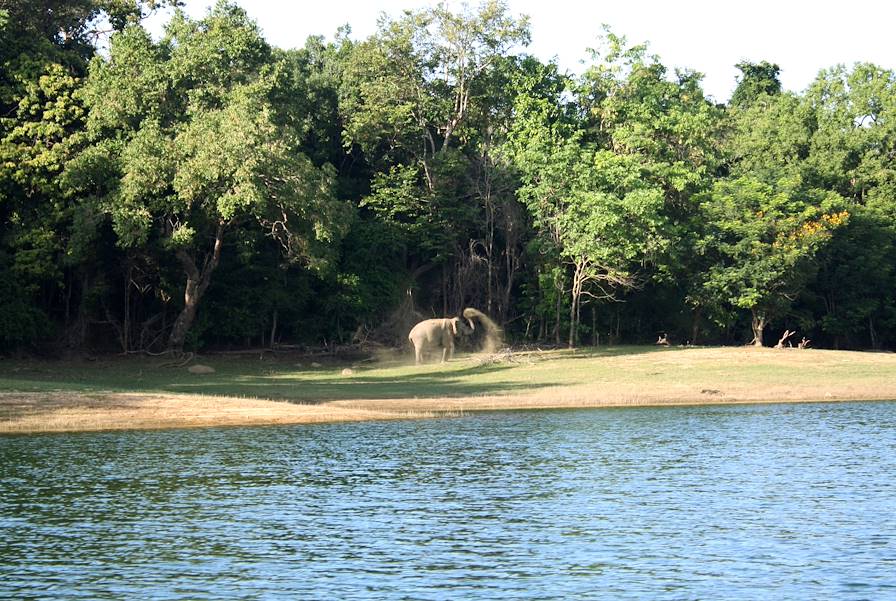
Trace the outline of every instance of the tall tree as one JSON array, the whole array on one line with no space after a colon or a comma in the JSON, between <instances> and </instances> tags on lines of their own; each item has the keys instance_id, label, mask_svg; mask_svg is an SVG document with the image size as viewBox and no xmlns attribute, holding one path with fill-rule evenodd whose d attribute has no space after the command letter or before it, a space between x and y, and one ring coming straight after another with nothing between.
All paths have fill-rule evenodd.
<instances>
[{"instance_id":1,"label":"tall tree","mask_svg":"<svg viewBox=\"0 0 896 601\"><path fill-rule=\"evenodd\" d=\"M769 321L782 316L811 279L814 257L823 244L830 240L832 231L845 224L850 214L844 210L844 201L837 193L804 188L799 180L785 179L769 184L748 175L717 181L711 193L706 194L702 208L709 229L700 249L714 258L703 285L707 292L734 307L751 311L752 344L762 347L764 330Z\"/></svg>"},{"instance_id":2,"label":"tall tree","mask_svg":"<svg viewBox=\"0 0 896 601\"><path fill-rule=\"evenodd\" d=\"M454 13L443 4L416 12L408 11L399 19L380 18L377 34L354 46L344 66L341 102L346 142L356 144L376 170L371 191L361 205L394 226L403 237L412 276L441 265L443 309L448 309L448 282L452 264L462 262L460 257L470 245L469 232L480 218L478 208L467 200L477 195L468 140L478 134L469 126L470 120L487 112L491 99L481 92L510 51L529 42L527 19L511 17L504 2L489 0L474 10L466 7Z\"/></svg>"},{"instance_id":3,"label":"tall tree","mask_svg":"<svg viewBox=\"0 0 896 601\"><path fill-rule=\"evenodd\" d=\"M662 202L657 216L662 220L663 253L651 252L651 263L641 267L656 289L669 289L669 296L676 296L678 307L670 306L654 318L659 324L668 323L678 308L691 304L693 328L696 332L704 308L693 291L696 287L692 280L697 268L697 254L693 251L699 222L696 196L709 188L722 163L720 144L723 120L723 112L706 98L701 87L701 74L690 71L678 71L670 75L657 56L650 54L646 45L630 45L625 38L605 29L601 45L592 51L594 61L578 85L577 92L588 137L608 152L625 159L621 164L631 165L643 186L659 190Z\"/></svg>"},{"instance_id":4,"label":"tall tree","mask_svg":"<svg viewBox=\"0 0 896 601\"><path fill-rule=\"evenodd\" d=\"M651 180L650 164L642 154L614 148L607 136L591 135L587 128L594 112L604 110L609 95L593 86L584 88L592 95L584 102L590 111L568 110L560 101L562 89L546 95L537 88L517 100L517 123L508 143L523 181L518 193L532 216L534 226L540 230L543 247L554 251L569 273L569 332L566 343L571 347L577 344L582 297L612 298L617 290L636 285L638 269L652 259L666 246L663 210L665 198L663 189ZM613 75L600 82L607 87L620 85ZM602 78L606 73L592 74Z\"/></svg>"},{"instance_id":5,"label":"tall tree","mask_svg":"<svg viewBox=\"0 0 896 601\"><path fill-rule=\"evenodd\" d=\"M806 169L817 185L835 190L850 200L850 212L854 215L848 226L838 231L828 250L819 257L821 267L814 291L821 330L832 345L866 346L879 347L883 344L891 344L896 336L896 303L891 295L881 292L893 288L896 253L892 235L896 228L896 103L896 73L872 64L858 63L850 69L840 66L822 71L804 96L803 103L815 124L808 146Z\"/></svg>"},{"instance_id":6,"label":"tall tree","mask_svg":"<svg viewBox=\"0 0 896 601\"><path fill-rule=\"evenodd\" d=\"M60 175L73 150L72 140L84 127L85 110L78 93L97 38L105 29L116 30L139 20L160 6L175 3L164 0L50 0L36 4L12 0L0 0L0 278L5 280L28 311L10 322L32 323L31 332L50 332L47 322L52 315L68 325L74 305L80 305L76 343L83 343L85 333L86 299L91 295L88 275L96 270L84 245L95 225L79 199L67 189ZM0 312L10 312L10 307L0 308ZM33 324L42 321L42 328Z\"/></svg>"},{"instance_id":7,"label":"tall tree","mask_svg":"<svg viewBox=\"0 0 896 601\"><path fill-rule=\"evenodd\" d=\"M288 256L317 267L328 261L346 223L346 207L332 196L333 167L317 167L298 150L299 137L290 124L286 70L241 8L221 2L204 20L192 21L179 12L168 25L164 39L156 45L142 29L133 25L112 39L109 58L94 60L84 96L90 109L88 129L92 142L73 165L71 176L84 190L100 194L102 209L110 215L121 247L136 247L156 238L176 258L184 274L183 306L169 336L169 348L181 351L200 304L221 259L228 231L256 222L282 244ZM98 163L120 175L110 188L93 178Z\"/></svg>"}]
</instances>

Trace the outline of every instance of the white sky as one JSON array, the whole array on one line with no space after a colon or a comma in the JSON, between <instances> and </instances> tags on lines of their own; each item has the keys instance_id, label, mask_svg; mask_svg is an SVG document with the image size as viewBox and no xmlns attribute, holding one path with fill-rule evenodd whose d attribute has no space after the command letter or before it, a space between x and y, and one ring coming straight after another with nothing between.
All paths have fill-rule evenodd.
<instances>
[{"instance_id":1,"label":"white sky","mask_svg":"<svg viewBox=\"0 0 896 601\"><path fill-rule=\"evenodd\" d=\"M605 0L580 1L562 0L507 0L512 13L530 15L533 42L527 50L545 61L555 56L562 68L579 73L588 47L594 47L603 22L632 43L650 42L650 51L658 55L670 71L677 66L705 73L704 90L718 101L727 101L736 84L736 62L768 60L781 66L781 80L786 90L803 91L822 68L868 60L890 70L896 67L896 0L853 0L847 3L824 0ZM435 1L411 0L326 0L315 2L276 0L238 0L257 22L271 44L284 48L302 47L308 35L322 35L331 40L339 26L348 23L356 40L373 34L380 11L396 16L404 9L433 5ZM186 0L186 12L193 17L203 17L213 0ZM159 33L166 16L158 15L149 22L150 30ZM460 3L453 1L448 5L457 7Z\"/></svg>"}]
</instances>

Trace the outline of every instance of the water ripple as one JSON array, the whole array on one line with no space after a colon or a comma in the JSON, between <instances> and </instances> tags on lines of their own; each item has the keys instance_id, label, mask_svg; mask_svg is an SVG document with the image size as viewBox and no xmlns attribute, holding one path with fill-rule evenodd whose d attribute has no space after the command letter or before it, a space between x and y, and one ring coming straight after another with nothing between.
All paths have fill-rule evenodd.
<instances>
[{"instance_id":1,"label":"water ripple","mask_svg":"<svg viewBox=\"0 0 896 601\"><path fill-rule=\"evenodd\" d=\"M285 427L0 437L0 597L23 599L231 599L235 598L468 599L524 598L713 599L896 598L896 403L862 403L495 413L444 420Z\"/></svg>"}]
</instances>

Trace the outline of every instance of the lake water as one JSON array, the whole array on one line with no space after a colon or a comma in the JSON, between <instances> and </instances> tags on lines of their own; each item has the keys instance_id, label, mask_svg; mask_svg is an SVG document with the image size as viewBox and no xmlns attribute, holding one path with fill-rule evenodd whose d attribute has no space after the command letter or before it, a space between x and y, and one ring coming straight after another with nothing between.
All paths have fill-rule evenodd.
<instances>
[{"instance_id":1,"label":"lake water","mask_svg":"<svg viewBox=\"0 0 896 601\"><path fill-rule=\"evenodd\" d=\"M449 419L329 425L0 437L0 597L22 599L238 599L508 599L883 599L896 597L896 403L825 404L487 413Z\"/></svg>"}]
</instances>

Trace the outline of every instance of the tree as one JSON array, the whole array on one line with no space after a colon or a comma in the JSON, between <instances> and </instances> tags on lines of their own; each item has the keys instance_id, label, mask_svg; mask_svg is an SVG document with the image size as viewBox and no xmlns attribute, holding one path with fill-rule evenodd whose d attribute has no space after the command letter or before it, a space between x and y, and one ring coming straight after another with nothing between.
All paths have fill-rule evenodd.
<instances>
[{"instance_id":1,"label":"tree","mask_svg":"<svg viewBox=\"0 0 896 601\"><path fill-rule=\"evenodd\" d=\"M892 295L881 292L892 289L896 259L893 237L896 226L896 92L896 73L872 64L858 63L850 69L840 66L822 71L804 96L805 111L816 125L807 146L807 172L817 186L833 189L849 199L852 217L847 227L838 230L828 249L818 258L821 266L814 290L815 302L812 308L825 335L830 336L832 345L869 346L877 348L893 339L896 311Z\"/></svg>"},{"instance_id":2,"label":"tree","mask_svg":"<svg viewBox=\"0 0 896 601\"><path fill-rule=\"evenodd\" d=\"M639 286L637 268L661 251L664 246L661 211L663 202L661 190L647 188L629 192L622 196L598 190L579 191L574 195L569 207L560 217L561 258L573 267L570 304L570 324L568 342L570 349L577 344L579 326L581 319L581 302L583 295L598 299L614 299L616 291Z\"/></svg>"},{"instance_id":3,"label":"tree","mask_svg":"<svg viewBox=\"0 0 896 601\"><path fill-rule=\"evenodd\" d=\"M696 206L693 197L708 188L720 162L718 147L721 113L703 94L698 73L679 71L671 79L657 57L649 54L646 45L629 46L626 40L606 30L599 48L592 51L594 62L574 88L583 146L593 145L593 159L584 163L590 181L585 188L609 194L616 204L604 206L602 212L616 213L621 220L612 228L616 236L611 246L609 232L592 232L592 236L618 251L617 263L637 272L639 285L649 280L669 282L686 278L693 253L689 251ZM574 292L583 271L580 265L572 274ZM622 278L620 291L634 284L634 280ZM576 300L570 310L578 312ZM597 223L586 218L582 223Z\"/></svg>"},{"instance_id":4,"label":"tree","mask_svg":"<svg viewBox=\"0 0 896 601\"><path fill-rule=\"evenodd\" d=\"M472 104L486 100L473 97L472 92L479 81L486 77L510 48L529 43L528 19L516 19L507 14L506 4L495 0L483 3L475 13L466 8L462 13L453 13L443 4L417 12L406 11L403 17L397 20L381 17L377 34L354 47L345 67L342 96L347 139L360 145L371 158L379 156L396 163L412 158L423 171L427 187L432 190L437 186L432 169L436 155L447 151L474 108Z\"/></svg>"},{"instance_id":5,"label":"tree","mask_svg":"<svg viewBox=\"0 0 896 601\"><path fill-rule=\"evenodd\" d=\"M874 191L865 204L853 204L850 208L850 217L848 223L834 232L831 240L817 255L818 273L807 293L804 305L816 321L820 331L813 338L836 348L881 348L891 345L896 327L896 304L888 291L896 287L896 223L893 217L896 208L892 194L880 194Z\"/></svg>"},{"instance_id":6,"label":"tree","mask_svg":"<svg viewBox=\"0 0 896 601\"><path fill-rule=\"evenodd\" d=\"M89 59L94 53L94 44L102 29L121 29L126 23L136 22L168 1L86 0L67 1L49 0L38 4L9 0L0 0L0 254L9 258L0 262L0 277L25 296L15 306L29 308L21 321L33 321L40 314L44 322L56 316L67 325L77 305L80 344L86 331L86 300L90 295L89 275L96 270L87 252L90 239L95 236L95 224L79 199L68 189L60 176L73 151L72 141L84 127L85 110L79 94ZM47 333L53 329L46 324L27 331ZM19 343L36 341L18 336ZM0 308L9 315L13 305Z\"/></svg>"},{"instance_id":7,"label":"tree","mask_svg":"<svg viewBox=\"0 0 896 601\"><path fill-rule=\"evenodd\" d=\"M176 258L184 274L183 307L169 335L169 349L181 351L200 303L221 260L227 233L254 222L282 244L288 257L320 268L332 259L334 244L343 232L348 210L332 196L333 168L327 165L318 167L299 151L299 133L290 127L289 76L243 10L220 2L204 20L192 21L179 12L168 25L165 38L156 45L142 28L131 26L113 37L108 60L94 59L85 91L90 142L72 166L70 176L84 192L98 194L101 209L111 216L120 247L141 247L154 239ZM98 166L119 175L109 187L95 179Z\"/></svg>"},{"instance_id":8,"label":"tree","mask_svg":"<svg viewBox=\"0 0 896 601\"><path fill-rule=\"evenodd\" d=\"M352 47L343 67L341 103L346 143L358 146L375 170L370 194L362 200L361 207L393 225L403 239L412 279L437 266L442 266L441 296L444 311L448 311L449 283L452 264L460 271L464 256L472 252L469 231L475 230L480 219L479 208L468 201L482 192L474 178L477 168L488 163L477 159L471 139L482 139L470 123L491 111L491 98L483 93L513 47L528 44L528 20L510 16L504 3L490 0L471 11L467 6L455 14L443 4L416 12L408 11L399 19L381 18L376 35Z\"/></svg>"},{"instance_id":9,"label":"tree","mask_svg":"<svg viewBox=\"0 0 896 601\"><path fill-rule=\"evenodd\" d=\"M517 102L517 121L507 148L512 152L522 181L518 194L532 216L533 224L541 233L542 244L547 249L555 249L556 255L571 271L568 345L573 348L577 341L582 297L612 298L615 290L633 286L638 282L634 272L664 247L662 210L664 203L663 190L650 184L645 163L640 155L614 152L590 141L573 114L567 113L559 102L559 93L555 87L553 94L520 95Z\"/></svg>"},{"instance_id":10,"label":"tree","mask_svg":"<svg viewBox=\"0 0 896 601\"><path fill-rule=\"evenodd\" d=\"M663 195L661 190L641 183L638 162L582 144L574 135L560 148L542 147L536 168L523 176L523 185L518 192L532 214L534 226L545 230L551 243L556 246L560 260L571 269L568 346L576 346L583 296L604 299L614 298L614 291L638 285L637 269L663 250ZM530 147L526 152L528 161L538 150Z\"/></svg>"},{"instance_id":11,"label":"tree","mask_svg":"<svg viewBox=\"0 0 896 601\"><path fill-rule=\"evenodd\" d=\"M750 311L754 346L762 346L764 327L772 320L781 316L811 279L812 260L820 248L830 240L832 232L846 223L849 215L844 209L844 200L834 192L802 188L800 180L784 179L770 184L748 175L719 180L703 198L702 209L707 226L707 233L700 246L701 251L715 259L702 284L707 293L734 307Z\"/></svg>"},{"instance_id":12,"label":"tree","mask_svg":"<svg viewBox=\"0 0 896 601\"><path fill-rule=\"evenodd\" d=\"M734 175L752 174L765 180L774 181L786 174L795 175L802 174L808 176L806 160L809 156L815 118L812 112L800 98L790 93L783 93L775 96L763 96L748 106L731 110L728 133L724 141L724 150L727 156L727 170Z\"/></svg>"},{"instance_id":13,"label":"tree","mask_svg":"<svg viewBox=\"0 0 896 601\"><path fill-rule=\"evenodd\" d=\"M734 65L740 70L742 74L730 100L730 106L735 107L747 107L763 95L773 96L780 93L783 88L779 79L780 67L776 64L765 61L754 63L743 61Z\"/></svg>"}]
</instances>

